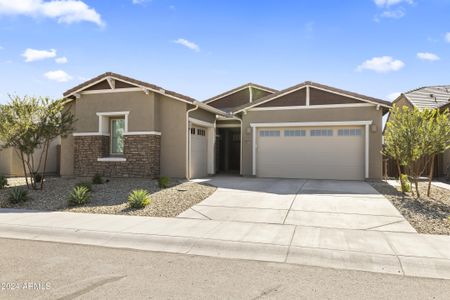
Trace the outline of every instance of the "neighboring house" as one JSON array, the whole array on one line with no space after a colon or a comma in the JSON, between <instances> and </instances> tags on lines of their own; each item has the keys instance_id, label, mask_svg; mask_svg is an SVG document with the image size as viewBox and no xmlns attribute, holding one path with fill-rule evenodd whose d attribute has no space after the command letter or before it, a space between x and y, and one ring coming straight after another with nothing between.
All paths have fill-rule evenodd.
<instances>
[{"instance_id":1,"label":"neighboring house","mask_svg":"<svg viewBox=\"0 0 450 300\"><path fill-rule=\"evenodd\" d=\"M61 145L61 175L91 176L97 172L107 176L162 176L196 178L219 172L233 172L246 176L350 180L379 179L382 174L382 117L390 108L389 102L308 81L281 91L250 83L221 94L202 103L183 95L163 89L157 86L113 73L105 73L64 93L68 109L72 110L77 120L73 136L63 139Z\"/></svg>"},{"instance_id":2,"label":"neighboring house","mask_svg":"<svg viewBox=\"0 0 450 300\"><path fill-rule=\"evenodd\" d=\"M24 175L22 162L19 156L16 151L12 148L9 148L0 150L0 175L9 176L7 177L22 176ZM46 174L56 175L59 174L59 149L60 139L59 137L52 141L49 147L47 164L46 167ZM38 148L33 156L36 163L37 164L42 152ZM40 169L41 172L43 170L43 166Z\"/></svg>"},{"instance_id":3,"label":"neighboring house","mask_svg":"<svg viewBox=\"0 0 450 300\"><path fill-rule=\"evenodd\" d=\"M416 107L421 110L424 109L438 109L442 111L446 109L450 109L450 85L443 85L441 86L429 86L417 88L401 94L393 101L393 105L400 106L406 106L410 108ZM450 165L450 149L437 157L435 167L435 176L442 176L447 174L447 169Z\"/></svg>"}]
</instances>

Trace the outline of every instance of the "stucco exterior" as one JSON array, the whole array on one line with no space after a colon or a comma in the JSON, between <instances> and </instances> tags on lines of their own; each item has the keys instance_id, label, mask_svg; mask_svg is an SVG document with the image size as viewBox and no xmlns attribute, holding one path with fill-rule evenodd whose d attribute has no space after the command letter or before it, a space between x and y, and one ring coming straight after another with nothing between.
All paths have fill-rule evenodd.
<instances>
[{"instance_id":1,"label":"stucco exterior","mask_svg":"<svg viewBox=\"0 0 450 300\"><path fill-rule=\"evenodd\" d=\"M155 104L156 102L154 93L145 94L144 92L122 92L120 93L94 94L84 94L75 102L77 123L77 132L98 132L99 124L97 113L106 112L129 112L128 127L128 131L156 131Z\"/></svg>"},{"instance_id":2,"label":"stucco exterior","mask_svg":"<svg viewBox=\"0 0 450 300\"><path fill-rule=\"evenodd\" d=\"M269 111L249 111L245 114L241 115L243 122L242 139L243 145L242 170L242 174L248 176L252 175L252 130L250 126L251 123L268 123L291 122L304 122L349 121L373 121L369 135L369 178L374 179L380 179L382 174L382 157L381 153L382 147L382 110L377 110L376 105L365 107L359 107L320 109L305 109L291 110Z\"/></svg>"},{"instance_id":3,"label":"stucco exterior","mask_svg":"<svg viewBox=\"0 0 450 300\"><path fill-rule=\"evenodd\" d=\"M0 175L11 176L22 176L24 175L22 162L17 153L14 149L8 148L0 151ZM48 151L48 157L45 172L47 174L58 174L59 170L59 157L58 148L60 144L60 138L58 137L50 143ZM34 156L34 161L37 163L41 157L42 149L36 149ZM41 165L40 171L43 171L43 165Z\"/></svg>"},{"instance_id":4,"label":"stucco exterior","mask_svg":"<svg viewBox=\"0 0 450 300\"><path fill-rule=\"evenodd\" d=\"M253 175L252 142L252 132L251 123L316 122L372 121L369 132L368 178L379 179L382 174L382 116L389 104L349 92L348 96L343 96L343 90L326 91L326 86L316 85L316 90L311 82L306 82L298 86L311 88L309 94L304 87L297 91L295 87L273 93L252 88L254 101L250 102L250 88L238 90L230 95L211 102L210 106L199 103L193 99L149 84L111 73L104 73L107 79L115 78L116 87L120 86L120 80L125 80L130 83L124 87L128 90L111 90L107 82L94 83L103 77L94 78L88 82L74 88L64 94L72 100L68 106L76 117L75 134L63 139L61 143L61 175L66 176L85 174L93 174L97 168L109 176L117 175L130 176L143 174L145 176L164 176L186 178L189 168L189 134L196 134L188 131L190 117L197 127L208 127L205 134L197 134L207 138L207 149L208 172L216 170L212 162L217 161L215 147L217 133L216 128L236 125L242 128L240 141L241 153L241 174L247 176ZM125 113L128 124L128 131L124 140L128 141L126 147L133 150L122 156L122 161L135 162L133 166L110 160L108 146L110 139L107 126L109 117L98 116L98 113L107 113L112 117L116 111L120 115ZM133 143L147 142L145 135L157 135L158 139L149 139L148 144L152 146L151 154L139 159L138 154L147 150ZM142 171L134 169L140 167L142 161L152 163L159 162L159 167ZM235 112L234 117L242 120L232 120L233 113L226 113L213 109L214 104ZM89 151L90 139L97 147L96 151ZM256 108L245 107L241 109L235 105L247 104ZM90 164L89 170L81 170L84 164ZM120 169L120 175L106 168ZM229 119L217 119L218 114ZM131 89L131 83L139 85ZM309 104L317 107L308 108ZM234 140L239 143L239 136ZM193 119L201 121L196 123Z\"/></svg>"},{"instance_id":5,"label":"stucco exterior","mask_svg":"<svg viewBox=\"0 0 450 300\"><path fill-rule=\"evenodd\" d=\"M187 129L186 118L187 104L169 97L151 92L147 93L137 92L104 93L98 94L82 94L79 98L67 104L76 118L75 129L75 134L94 133L99 133L99 118L97 113L106 112L128 112L128 132L151 132L160 133L160 175L175 177L186 177L186 135ZM74 176L74 154L74 136L71 135L61 141L61 176Z\"/></svg>"}]
</instances>

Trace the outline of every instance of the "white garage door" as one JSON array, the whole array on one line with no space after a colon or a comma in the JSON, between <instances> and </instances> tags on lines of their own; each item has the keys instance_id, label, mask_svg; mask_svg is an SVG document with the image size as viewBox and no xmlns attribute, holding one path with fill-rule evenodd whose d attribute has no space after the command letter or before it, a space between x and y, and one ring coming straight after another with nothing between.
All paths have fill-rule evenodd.
<instances>
[{"instance_id":1,"label":"white garage door","mask_svg":"<svg viewBox=\"0 0 450 300\"><path fill-rule=\"evenodd\" d=\"M191 142L191 156L190 161L191 163L190 168L190 172L191 178L199 178L204 177L208 175L208 166L207 162L208 158L208 147L207 128L195 126L192 126L190 130Z\"/></svg>"},{"instance_id":2,"label":"white garage door","mask_svg":"<svg viewBox=\"0 0 450 300\"><path fill-rule=\"evenodd\" d=\"M300 127L296 128L260 128L257 132L256 165L256 174L260 177L273 177L296 178L353 180L359 180L364 179L364 169L365 165L364 152L364 132L363 127Z\"/></svg>"}]
</instances>

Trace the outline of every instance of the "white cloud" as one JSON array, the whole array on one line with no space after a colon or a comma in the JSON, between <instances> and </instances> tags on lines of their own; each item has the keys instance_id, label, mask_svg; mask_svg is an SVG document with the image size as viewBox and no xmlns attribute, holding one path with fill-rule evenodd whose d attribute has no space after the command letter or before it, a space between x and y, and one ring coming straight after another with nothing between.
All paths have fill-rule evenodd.
<instances>
[{"instance_id":1,"label":"white cloud","mask_svg":"<svg viewBox=\"0 0 450 300\"><path fill-rule=\"evenodd\" d=\"M100 15L96 11L96 10L90 7L81 0L55 0L51 1L37 0L0 0L0 15L24 15L34 17L45 17L57 19L58 23L66 23L68 24L85 21L94 23L100 26L104 25Z\"/></svg>"},{"instance_id":2,"label":"white cloud","mask_svg":"<svg viewBox=\"0 0 450 300\"><path fill-rule=\"evenodd\" d=\"M397 19L401 18L406 15L403 9L398 9L396 10L387 10L381 13L380 16L380 17L384 18L388 18Z\"/></svg>"},{"instance_id":3,"label":"white cloud","mask_svg":"<svg viewBox=\"0 0 450 300\"><path fill-rule=\"evenodd\" d=\"M58 64L64 64L68 62L68 61L67 57L59 57L55 59L55 62Z\"/></svg>"},{"instance_id":4,"label":"white cloud","mask_svg":"<svg viewBox=\"0 0 450 300\"><path fill-rule=\"evenodd\" d=\"M401 60L397 60L389 56L382 56L380 57L374 57L371 59L365 61L360 65L357 67L357 71L370 70L380 73L385 73L393 71L397 71L403 68L406 65Z\"/></svg>"},{"instance_id":5,"label":"white cloud","mask_svg":"<svg viewBox=\"0 0 450 300\"><path fill-rule=\"evenodd\" d=\"M22 55L25 59L25 62L31 62L56 57L56 51L55 49L45 50L39 50L28 48L27 48Z\"/></svg>"},{"instance_id":6,"label":"white cloud","mask_svg":"<svg viewBox=\"0 0 450 300\"><path fill-rule=\"evenodd\" d=\"M450 32L447 32L445 35L445 39L449 44L450 42Z\"/></svg>"},{"instance_id":7,"label":"white cloud","mask_svg":"<svg viewBox=\"0 0 450 300\"><path fill-rule=\"evenodd\" d=\"M396 92L389 94L387 97L388 99L392 101L398 98L401 94L400 92Z\"/></svg>"},{"instance_id":8,"label":"white cloud","mask_svg":"<svg viewBox=\"0 0 450 300\"><path fill-rule=\"evenodd\" d=\"M198 52L200 51L200 47L196 44L195 43L182 38L176 39L178 40L173 41L174 43L179 44L188 48L194 51Z\"/></svg>"},{"instance_id":9,"label":"white cloud","mask_svg":"<svg viewBox=\"0 0 450 300\"><path fill-rule=\"evenodd\" d=\"M377 6L382 7L388 7L393 5L402 4L400 3L414 4L414 1L412 0L374 0L374 2Z\"/></svg>"},{"instance_id":10,"label":"white cloud","mask_svg":"<svg viewBox=\"0 0 450 300\"><path fill-rule=\"evenodd\" d=\"M54 71L50 71L45 73L44 75L47 79L59 82L65 82L69 81L73 79L73 77L68 74L64 71L60 70L56 70Z\"/></svg>"},{"instance_id":11,"label":"white cloud","mask_svg":"<svg viewBox=\"0 0 450 300\"><path fill-rule=\"evenodd\" d=\"M132 0L132 3L135 4L142 4L151 0Z\"/></svg>"},{"instance_id":12,"label":"white cloud","mask_svg":"<svg viewBox=\"0 0 450 300\"><path fill-rule=\"evenodd\" d=\"M437 55L433 53L427 52L421 52L417 53L417 58L421 59L422 60L431 61L435 61L440 60L440 57Z\"/></svg>"}]
</instances>

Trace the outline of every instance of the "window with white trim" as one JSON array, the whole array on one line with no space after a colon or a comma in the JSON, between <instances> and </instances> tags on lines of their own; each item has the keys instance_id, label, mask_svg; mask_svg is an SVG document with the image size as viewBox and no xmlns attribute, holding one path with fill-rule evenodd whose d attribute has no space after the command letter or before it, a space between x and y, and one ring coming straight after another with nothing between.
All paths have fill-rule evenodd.
<instances>
[{"instance_id":1,"label":"window with white trim","mask_svg":"<svg viewBox=\"0 0 450 300\"><path fill-rule=\"evenodd\" d=\"M197 135L202 136L206 136L206 130L202 129L197 129Z\"/></svg>"},{"instance_id":2,"label":"window with white trim","mask_svg":"<svg viewBox=\"0 0 450 300\"><path fill-rule=\"evenodd\" d=\"M284 130L284 136L287 137L302 137L306 136L306 131L304 130Z\"/></svg>"},{"instance_id":3,"label":"window with white trim","mask_svg":"<svg viewBox=\"0 0 450 300\"><path fill-rule=\"evenodd\" d=\"M342 129L338 129L338 136L360 136L362 135L362 131L361 129L353 128L346 128Z\"/></svg>"},{"instance_id":4,"label":"window with white trim","mask_svg":"<svg viewBox=\"0 0 450 300\"><path fill-rule=\"evenodd\" d=\"M333 136L333 130L331 129L312 129L310 132L310 136L318 137L319 136Z\"/></svg>"},{"instance_id":5,"label":"window with white trim","mask_svg":"<svg viewBox=\"0 0 450 300\"><path fill-rule=\"evenodd\" d=\"M262 137L279 137L280 135L280 130L262 130L260 131L259 132L259 136Z\"/></svg>"}]
</instances>

